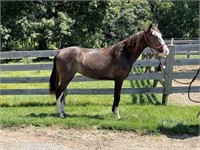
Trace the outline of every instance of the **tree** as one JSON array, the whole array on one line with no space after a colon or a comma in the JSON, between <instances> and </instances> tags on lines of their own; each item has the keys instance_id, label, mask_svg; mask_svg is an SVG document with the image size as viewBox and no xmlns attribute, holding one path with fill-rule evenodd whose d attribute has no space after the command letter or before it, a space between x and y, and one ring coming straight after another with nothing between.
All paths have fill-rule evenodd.
<instances>
[{"instance_id":1,"label":"tree","mask_svg":"<svg viewBox=\"0 0 200 150\"><path fill-rule=\"evenodd\" d=\"M16 49L14 50L43 49L56 49L67 46L98 47L104 47L119 41L147 27L152 21L156 21L159 25L160 30L163 32L164 38L169 38L173 37L177 38L192 37L198 37L199 33L199 2L195 1L171 1L169 0L165 1L159 0L155 1L149 0L142 0L99 1L95 0L91 1L41 1L2 1L1 6L2 10L1 15L1 25L0 25L2 49L7 50Z\"/></svg>"},{"instance_id":2,"label":"tree","mask_svg":"<svg viewBox=\"0 0 200 150\"><path fill-rule=\"evenodd\" d=\"M106 13L106 11L108 7L108 2L106 1L97 1L93 0L95 1L81 1L77 2L75 1L67 3L64 4L65 8L67 8L67 12L69 16L75 20L75 22L72 28L72 35L73 36L69 37L67 45L76 45L84 47L100 47L102 42L102 29L103 23Z\"/></svg>"},{"instance_id":3,"label":"tree","mask_svg":"<svg viewBox=\"0 0 200 150\"><path fill-rule=\"evenodd\" d=\"M37 43L38 47L37 49L48 49L47 45L52 43L55 45L54 48L58 47L59 43L58 42L67 37L71 35L70 29L74 22L68 15L64 12L55 11L55 9L59 3L49 2L36 2L38 1L30 2L13 2L2 2L2 24L1 29L5 35L2 38L3 45L10 45L6 48L12 48L12 41L21 43L23 49L30 47L33 43ZM15 48L18 44L14 44ZM5 36L8 34L9 32L9 36ZM23 46L27 44L29 46Z\"/></svg>"},{"instance_id":4,"label":"tree","mask_svg":"<svg viewBox=\"0 0 200 150\"><path fill-rule=\"evenodd\" d=\"M126 1L127 0L122 0L120 1L110 1L109 6L107 10L106 15L103 26L104 36L104 44L113 44L113 43L123 39L145 28L150 22L151 14L148 12L150 12L150 8L147 1L132 0Z\"/></svg>"},{"instance_id":5,"label":"tree","mask_svg":"<svg viewBox=\"0 0 200 150\"><path fill-rule=\"evenodd\" d=\"M151 11L153 15L154 20L159 23L159 27L162 31L164 36L164 38L185 38L198 37L199 35L199 2L197 1L160 1L162 0L157 1L153 1L149 0L150 5L151 7Z\"/></svg>"}]
</instances>

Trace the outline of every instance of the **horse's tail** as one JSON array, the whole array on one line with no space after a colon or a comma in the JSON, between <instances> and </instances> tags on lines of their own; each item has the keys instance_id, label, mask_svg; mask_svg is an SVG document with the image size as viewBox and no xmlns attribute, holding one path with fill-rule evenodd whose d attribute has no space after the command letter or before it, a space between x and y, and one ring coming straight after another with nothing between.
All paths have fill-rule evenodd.
<instances>
[{"instance_id":1,"label":"horse's tail","mask_svg":"<svg viewBox=\"0 0 200 150\"><path fill-rule=\"evenodd\" d=\"M49 88L50 94L55 94L57 90L59 83L59 77L56 66L56 56L55 56L53 64L53 69L50 77L49 84Z\"/></svg>"}]
</instances>

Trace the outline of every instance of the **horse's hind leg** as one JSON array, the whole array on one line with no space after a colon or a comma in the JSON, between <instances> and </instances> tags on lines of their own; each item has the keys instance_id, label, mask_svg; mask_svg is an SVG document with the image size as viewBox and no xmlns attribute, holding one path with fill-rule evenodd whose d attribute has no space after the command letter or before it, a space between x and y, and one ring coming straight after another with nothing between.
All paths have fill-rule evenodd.
<instances>
[{"instance_id":1,"label":"horse's hind leg","mask_svg":"<svg viewBox=\"0 0 200 150\"><path fill-rule=\"evenodd\" d=\"M61 113L64 115L66 115L65 108L64 107L66 103L66 97L68 93L67 94L67 90L64 90L63 93L60 104L61 104L60 110L61 108ZM66 88L65 87L65 89L66 89Z\"/></svg>"},{"instance_id":2,"label":"horse's hind leg","mask_svg":"<svg viewBox=\"0 0 200 150\"><path fill-rule=\"evenodd\" d=\"M59 115L59 116L63 118L66 113L65 114L65 109L64 109L66 94L67 94L65 90L69 83L73 78L75 73L73 75L69 76L67 77L69 78L61 78L61 82L59 87L56 93L57 105L57 112Z\"/></svg>"},{"instance_id":3,"label":"horse's hind leg","mask_svg":"<svg viewBox=\"0 0 200 150\"><path fill-rule=\"evenodd\" d=\"M66 93L65 89L60 95L61 96L57 98L57 113L58 113L60 117L65 117L63 116L67 114L66 113L64 107L66 101L65 96L66 98L65 91Z\"/></svg>"},{"instance_id":4,"label":"horse's hind leg","mask_svg":"<svg viewBox=\"0 0 200 150\"><path fill-rule=\"evenodd\" d=\"M56 96L57 102L56 100L57 105L56 103L57 107L57 111L58 115L62 118L64 117L64 113L63 115L61 108L62 108L62 99L64 92L60 93L60 91L58 91L56 92ZM59 95L59 96L58 97L58 95Z\"/></svg>"},{"instance_id":5,"label":"horse's hind leg","mask_svg":"<svg viewBox=\"0 0 200 150\"><path fill-rule=\"evenodd\" d=\"M65 89L61 100L61 111L65 116L66 114L64 107L66 103L66 99L67 91Z\"/></svg>"}]
</instances>

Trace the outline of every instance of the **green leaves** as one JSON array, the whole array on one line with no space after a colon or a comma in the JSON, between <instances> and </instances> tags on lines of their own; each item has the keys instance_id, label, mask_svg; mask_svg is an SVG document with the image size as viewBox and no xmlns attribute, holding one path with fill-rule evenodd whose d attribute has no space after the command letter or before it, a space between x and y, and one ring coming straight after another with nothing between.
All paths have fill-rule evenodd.
<instances>
[{"instance_id":1,"label":"green leaves","mask_svg":"<svg viewBox=\"0 0 200 150\"><path fill-rule=\"evenodd\" d=\"M198 37L199 35L199 2L197 1L160 1L162 0L156 1L151 1L149 0L149 1L153 15L154 20L155 20L159 23L159 27L163 33L165 39L166 38L191 38Z\"/></svg>"},{"instance_id":2,"label":"green leaves","mask_svg":"<svg viewBox=\"0 0 200 150\"><path fill-rule=\"evenodd\" d=\"M163 32L164 38L175 38L198 37L199 29L199 9L197 1L169 1L133 0L125 1L127 0L113 1L95 1L40 1L42 2L34 1L2 1L2 11L1 28L0 26L1 33L2 49L5 50L17 49L15 50L40 49L57 48L73 45L85 47L104 47L115 43L148 26L152 21L156 21L159 25L160 30Z\"/></svg>"},{"instance_id":3,"label":"green leaves","mask_svg":"<svg viewBox=\"0 0 200 150\"><path fill-rule=\"evenodd\" d=\"M1 37L3 40L8 40L10 36L11 30L11 29L4 27L6 26L0 25L0 29Z\"/></svg>"}]
</instances>

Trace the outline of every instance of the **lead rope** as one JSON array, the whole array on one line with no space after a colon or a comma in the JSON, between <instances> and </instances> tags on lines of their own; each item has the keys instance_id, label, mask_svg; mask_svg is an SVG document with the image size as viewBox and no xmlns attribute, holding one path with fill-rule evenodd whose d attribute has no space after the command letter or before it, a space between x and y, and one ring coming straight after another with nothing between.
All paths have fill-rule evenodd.
<instances>
[{"instance_id":1,"label":"lead rope","mask_svg":"<svg viewBox=\"0 0 200 150\"><path fill-rule=\"evenodd\" d=\"M167 73L163 67L160 57L157 59L159 60L159 64L166 75L174 81L181 84L189 84L188 91L188 99L193 102L198 103L200 103L200 101L194 100L190 97L190 91L192 84L196 79L200 71L200 68L198 69L195 75L191 81L189 82L181 82L177 80Z\"/></svg>"}]
</instances>

